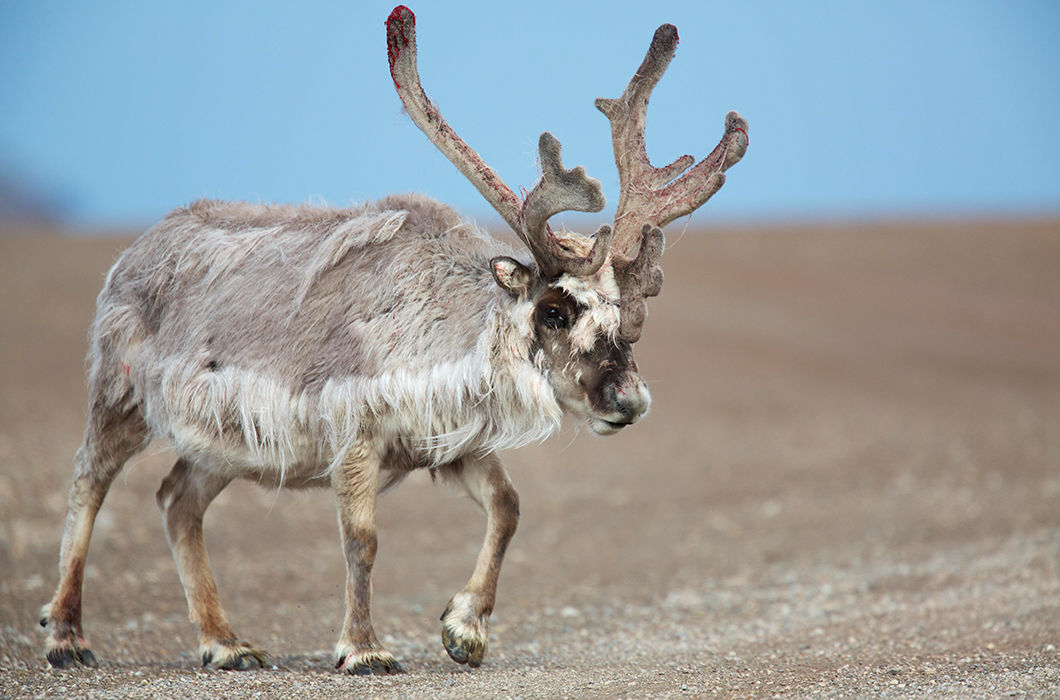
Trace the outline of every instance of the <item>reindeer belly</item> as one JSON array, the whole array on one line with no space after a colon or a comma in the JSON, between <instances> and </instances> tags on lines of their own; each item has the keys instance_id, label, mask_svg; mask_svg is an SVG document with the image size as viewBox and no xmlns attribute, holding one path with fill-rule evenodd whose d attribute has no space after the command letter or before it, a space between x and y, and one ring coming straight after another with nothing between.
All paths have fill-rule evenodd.
<instances>
[{"instance_id":1,"label":"reindeer belly","mask_svg":"<svg viewBox=\"0 0 1060 700\"><path fill-rule=\"evenodd\" d=\"M252 442L245 436L243 426L231 424L219 431L214 423L180 416L170 421L166 433L180 456L191 459L197 464L213 471L270 485L298 488L313 486L326 486L329 462L312 436L304 431L288 428L284 430L283 445L263 440Z\"/></svg>"},{"instance_id":2,"label":"reindeer belly","mask_svg":"<svg viewBox=\"0 0 1060 700\"><path fill-rule=\"evenodd\" d=\"M399 475L418 468L439 466L480 450L489 421L484 412L475 410L477 401L453 399L454 395L467 394L451 382L451 368L439 367L427 373L434 378L413 373L380 377L347 377L327 382L315 391L299 390L274 377L229 366L212 368L200 362L145 363L159 369L145 377L132 376L146 417L155 435L170 439L179 455L217 472L266 484L296 488L327 485L329 469L357 439L379 440L385 455L383 468Z\"/></svg>"}]
</instances>

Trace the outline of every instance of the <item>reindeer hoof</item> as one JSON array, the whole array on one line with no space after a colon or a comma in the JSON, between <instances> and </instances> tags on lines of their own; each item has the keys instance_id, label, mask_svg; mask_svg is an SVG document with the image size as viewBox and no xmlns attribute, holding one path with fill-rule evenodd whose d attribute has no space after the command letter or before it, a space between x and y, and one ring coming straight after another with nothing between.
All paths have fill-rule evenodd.
<instances>
[{"instance_id":1,"label":"reindeer hoof","mask_svg":"<svg viewBox=\"0 0 1060 700\"><path fill-rule=\"evenodd\" d=\"M363 652L353 652L339 658L336 664L336 668L349 675L390 675L404 673L404 669L400 664L389 652L378 650Z\"/></svg>"},{"instance_id":2,"label":"reindeer hoof","mask_svg":"<svg viewBox=\"0 0 1060 700\"><path fill-rule=\"evenodd\" d=\"M269 654L263 650L252 647L245 642L226 644L216 642L209 645L204 645L201 650L202 664L204 668L211 668L219 670L234 670L239 671L263 668L271 665Z\"/></svg>"},{"instance_id":3,"label":"reindeer hoof","mask_svg":"<svg viewBox=\"0 0 1060 700\"><path fill-rule=\"evenodd\" d=\"M461 593L453 598L441 616L443 645L451 658L456 662L474 667L480 666L487 650L488 642L488 625L486 616L476 616L469 593Z\"/></svg>"},{"instance_id":4,"label":"reindeer hoof","mask_svg":"<svg viewBox=\"0 0 1060 700\"><path fill-rule=\"evenodd\" d=\"M75 668L80 665L91 668L98 668L98 661L91 650L83 646L83 642L79 643L75 642L53 646L46 651L46 658L52 667L60 669Z\"/></svg>"}]
</instances>

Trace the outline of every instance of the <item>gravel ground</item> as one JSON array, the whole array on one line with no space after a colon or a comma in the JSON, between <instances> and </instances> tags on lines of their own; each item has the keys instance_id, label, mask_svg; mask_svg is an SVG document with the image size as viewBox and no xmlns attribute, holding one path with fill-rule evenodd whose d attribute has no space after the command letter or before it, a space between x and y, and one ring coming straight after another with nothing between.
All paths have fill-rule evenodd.
<instances>
[{"instance_id":1,"label":"gravel ground","mask_svg":"<svg viewBox=\"0 0 1060 700\"><path fill-rule=\"evenodd\" d=\"M654 303L637 358L656 399L651 416L634 428L609 439L568 430L546 443L504 455L522 499L523 516L504 569L486 664L472 671L450 662L441 646L437 615L470 574L485 525L470 502L418 475L382 500L374 602L376 630L409 672L394 678L349 678L334 673L329 655L342 619L343 566L331 498L326 492L279 493L240 483L226 490L207 514L207 539L226 610L242 636L274 653L275 668L240 673L204 671L196 661L196 639L152 497L174 457L164 444L156 446L119 476L98 521L85 580L85 629L101 664L99 670L54 671L44 661L37 611L53 590L71 461L83 428L85 331L104 272L127 240L0 235L0 463L0 697L674 697L698 695L728 697L1060 697L1060 222L1009 221L670 232L665 291Z\"/></svg>"}]
</instances>

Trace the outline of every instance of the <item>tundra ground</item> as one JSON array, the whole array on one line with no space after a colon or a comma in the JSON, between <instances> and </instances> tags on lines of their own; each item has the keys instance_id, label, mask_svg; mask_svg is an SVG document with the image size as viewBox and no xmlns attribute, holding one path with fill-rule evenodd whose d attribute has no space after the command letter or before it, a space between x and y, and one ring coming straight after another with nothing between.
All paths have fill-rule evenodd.
<instances>
[{"instance_id":1,"label":"tundra ground","mask_svg":"<svg viewBox=\"0 0 1060 700\"><path fill-rule=\"evenodd\" d=\"M55 671L44 662L37 612L52 593L73 455L83 430L86 332L104 273L127 240L12 234L0 243L0 696L27 697L613 697L1056 696L1060 676L1060 220L721 229L706 233L669 227L663 295L653 300L637 360L655 398L651 415L611 439L569 430L541 445L503 455L522 502L522 519L503 571L488 656L476 671L453 664L442 649L438 616L472 570L485 522L470 502L419 474L382 499L374 590L375 628L409 673L397 677L351 678L333 672L331 653L342 617L344 571L332 498L327 492L279 493L241 482L224 491L206 517L206 538L226 609L240 635L273 653L274 668L248 672L205 672L153 497L174 456L160 443L118 478L98 520L85 577L85 630L101 665L97 670Z\"/></svg>"}]
</instances>

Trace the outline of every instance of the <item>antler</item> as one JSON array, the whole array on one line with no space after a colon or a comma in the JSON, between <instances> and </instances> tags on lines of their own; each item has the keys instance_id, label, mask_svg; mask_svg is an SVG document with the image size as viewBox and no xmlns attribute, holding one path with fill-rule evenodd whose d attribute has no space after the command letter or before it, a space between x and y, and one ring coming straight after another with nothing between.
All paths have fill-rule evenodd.
<instances>
[{"instance_id":1,"label":"antler","mask_svg":"<svg viewBox=\"0 0 1060 700\"><path fill-rule=\"evenodd\" d=\"M673 58L678 41L677 28L667 23L657 29L645 58L622 95L616 99L598 98L595 106L608 117L611 125L613 147L620 180L621 192L615 218L612 257L622 297L621 337L631 342L638 340L646 309L644 297L657 295L661 289L662 273L659 264L663 248L661 227L679 217L690 213L706 202L725 182L724 172L742 158L748 145L747 122L735 111L726 115L725 132L716 148L693 168L696 159L686 154L665 167L652 167L647 155L644 135L647 105L651 93Z\"/></svg>"},{"instance_id":2,"label":"antler","mask_svg":"<svg viewBox=\"0 0 1060 700\"><path fill-rule=\"evenodd\" d=\"M563 166L560 155L561 147L559 142L550 132L544 132L539 139L539 152L542 171L541 180L527 196L523 205L522 216L526 240L540 266L549 267L542 270L547 278L562 271L578 276L593 275L602 265L610 248L611 226L603 225L596 232L591 252L583 258L577 252L566 249L550 230L546 221L554 214L570 210L593 212L599 211L606 205L600 182L587 176L582 165L567 171Z\"/></svg>"},{"instance_id":3,"label":"antler","mask_svg":"<svg viewBox=\"0 0 1060 700\"><path fill-rule=\"evenodd\" d=\"M421 85L417 67L417 52L415 38L415 16L409 8L399 4L391 13L386 21L389 65L395 87L411 119L429 139L468 179L501 216L517 233L521 233L519 220L521 201L496 173L448 124L427 97Z\"/></svg>"},{"instance_id":4,"label":"antler","mask_svg":"<svg viewBox=\"0 0 1060 700\"><path fill-rule=\"evenodd\" d=\"M600 211L605 203L599 181L588 177L581 166L566 171L560 161L560 142L547 131L540 137L539 150L543 173L541 180L522 202L496 173L448 124L427 97L421 84L416 63L415 16L406 6L396 6L387 20L387 37L390 68L395 87L411 119L429 139L468 179L526 244L532 253L542 274L548 278L566 272L581 276L594 274L604 262L610 243L610 227L604 225L597 233L590 253L586 257L566 247L548 228L547 218L565 210Z\"/></svg>"}]
</instances>

